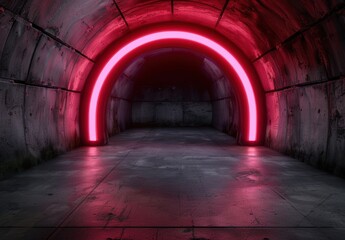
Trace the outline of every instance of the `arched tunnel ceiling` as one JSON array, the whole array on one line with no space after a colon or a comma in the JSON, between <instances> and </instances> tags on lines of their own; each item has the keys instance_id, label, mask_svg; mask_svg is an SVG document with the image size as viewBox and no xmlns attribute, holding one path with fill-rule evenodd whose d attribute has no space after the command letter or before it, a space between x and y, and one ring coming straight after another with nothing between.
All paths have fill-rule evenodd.
<instances>
[{"instance_id":1,"label":"arched tunnel ceiling","mask_svg":"<svg viewBox=\"0 0 345 240\"><path fill-rule=\"evenodd\" d=\"M280 47L290 39L299 36L303 38L303 32L307 29L312 28L314 24L324 20L326 24L322 27L327 28L327 19L340 16L331 16L333 12L337 11L343 7L344 0L294 1L285 0L279 1L264 0L258 1L243 0L191 1L165 0L158 1L150 0L141 1L131 0L77 0L73 1L35 0L24 1L18 0L14 1L0 0L2 15L1 19L3 31L0 41L1 51L6 42L10 42L27 41L28 45L22 60L23 68L27 68L32 58L31 54L52 43L51 39L55 40L60 46L53 51L65 52L66 56L59 57L68 59L66 74L75 77L73 83L61 82L57 79L52 81L52 85L74 90L81 90L87 69L91 67L93 60L112 42L139 27L155 23L170 22L187 22L205 26L221 33L241 49L250 60L254 61L263 57L269 52ZM276 65L264 66L269 82L262 82L266 90L272 89L273 85L284 87L284 83L275 83ZM3 73L2 76L23 80L28 69L23 69L21 76L9 76ZM7 46L17 51L19 56L24 50L14 46ZM34 28L28 33L22 30L25 26ZM26 39L19 40L20 31L24 32ZM323 29L318 28L314 30L322 35ZM88 63L79 59L79 57L89 59ZM17 38L13 32L13 28L17 28ZM262 64L258 64L258 71L262 69ZM81 56L75 56L72 52L77 52ZM267 72L267 68L272 68L272 72ZM46 58L55 53L50 53ZM273 54L268 58L274 58Z\"/></svg>"},{"instance_id":2,"label":"arched tunnel ceiling","mask_svg":"<svg viewBox=\"0 0 345 240\"><path fill-rule=\"evenodd\" d=\"M97 1L93 0L59 1L48 0L43 2L39 0L23 1L9 1L5 0L0 2L6 8L18 14L41 30L59 39L92 58L103 49L99 44L95 45L94 42L100 43L114 40L140 26L157 22L170 21L180 21L201 24L216 29L226 35L233 42L243 49L250 58L257 57L296 33L301 31L329 13L335 7L342 1L287 1L272 1L268 0L260 1L224 1L183 1L172 1L168 0L156 1L124 1L120 0Z\"/></svg>"}]
</instances>

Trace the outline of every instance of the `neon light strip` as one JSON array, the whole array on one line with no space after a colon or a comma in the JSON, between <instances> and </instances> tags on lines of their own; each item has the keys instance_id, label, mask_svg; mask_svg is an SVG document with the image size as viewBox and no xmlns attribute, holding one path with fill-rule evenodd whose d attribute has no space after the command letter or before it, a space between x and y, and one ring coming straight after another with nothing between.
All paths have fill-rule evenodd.
<instances>
[{"instance_id":1,"label":"neon light strip","mask_svg":"<svg viewBox=\"0 0 345 240\"><path fill-rule=\"evenodd\" d=\"M253 88L249 79L244 69L231 53L214 41L198 34L184 31L162 31L143 36L129 43L114 54L104 67L97 79L92 92L88 116L89 122L89 141L95 141L99 140L96 128L98 119L96 113L101 90L104 83L109 73L121 60L125 56L136 49L146 44L162 40L185 40L197 43L209 48L217 53L234 69L240 80L245 90L249 113L249 124L248 141L256 141L257 129L257 108Z\"/></svg>"}]
</instances>

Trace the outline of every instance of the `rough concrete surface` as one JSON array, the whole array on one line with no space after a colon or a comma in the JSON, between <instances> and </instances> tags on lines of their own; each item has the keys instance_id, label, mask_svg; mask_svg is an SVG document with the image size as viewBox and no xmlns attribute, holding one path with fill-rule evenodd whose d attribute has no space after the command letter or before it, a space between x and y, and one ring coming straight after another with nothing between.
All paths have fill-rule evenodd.
<instances>
[{"instance_id":1,"label":"rough concrete surface","mask_svg":"<svg viewBox=\"0 0 345 240\"><path fill-rule=\"evenodd\" d=\"M125 131L110 139L110 144L102 147L82 147L0 182L0 227L1 239L7 240L54 239L72 240L77 239L95 240L118 239L126 240L165 239L193 240L197 239L210 240L278 239L287 240L295 239L340 240L344 233L345 221L343 204L345 200L345 181L265 147L251 147L237 146L234 139L225 134L210 128L169 128L153 129L148 128Z\"/></svg>"}]
</instances>

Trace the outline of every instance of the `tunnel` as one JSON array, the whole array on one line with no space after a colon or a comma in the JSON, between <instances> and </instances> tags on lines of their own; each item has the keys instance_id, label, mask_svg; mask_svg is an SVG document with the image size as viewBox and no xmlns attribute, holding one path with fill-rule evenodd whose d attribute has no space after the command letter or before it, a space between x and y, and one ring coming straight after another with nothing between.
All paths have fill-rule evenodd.
<instances>
[{"instance_id":1,"label":"tunnel","mask_svg":"<svg viewBox=\"0 0 345 240\"><path fill-rule=\"evenodd\" d=\"M206 240L342 239L345 233L345 9L345 0L198 0L40 0L0 0L0 233L1 239L48 239L126 240L165 239Z\"/></svg>"}]
</instances>

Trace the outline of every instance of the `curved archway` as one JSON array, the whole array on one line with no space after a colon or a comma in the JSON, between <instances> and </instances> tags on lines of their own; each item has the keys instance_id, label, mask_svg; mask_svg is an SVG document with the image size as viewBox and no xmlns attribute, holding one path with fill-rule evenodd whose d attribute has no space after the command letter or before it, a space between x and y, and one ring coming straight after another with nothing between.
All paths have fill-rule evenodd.
<instances>
[{"instance_id":1,"label":"curved archway","mask_svg":"<svg viewBox=\"0 0 345 240\"><path fill-rule=\"evenodd\" d=\"M196 45L209 53L212 53L223 62L225 67L230 69L236 76L240 83L240 89L243 101L244 110L241 111L242 119L243 123L241 139L241 143L254 144L260 142L261 138L258 128L259 123L258 108L259 102L255 92L259 91L254 88L253 80L249 78L249 75L236 57L224 46L206 34L202 34L188 30L160 30L145 34L130 41L115 50L107 62L91 75L89 83L86 87L81 104L81 118L82 139L86 144L95 145L105 144L106 140L104 122L105 122L104 103L101 99L107 97L106 91L109 91L109 77L114 69L120 68L122 62L126 57L134 55L138 51L143 48L147 48L149 45L160 46L161 43L168 41L170 45L174 46L177 42L186 46Z\"/></svg>"}]
</instances>

